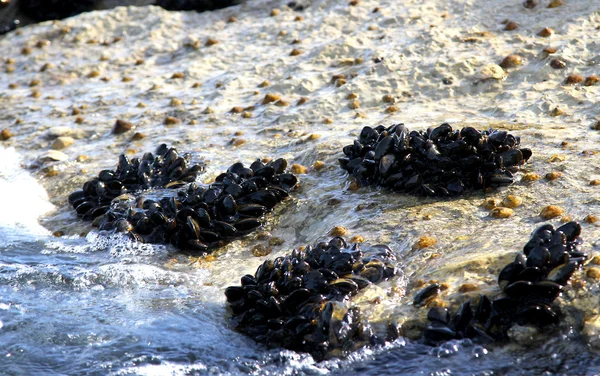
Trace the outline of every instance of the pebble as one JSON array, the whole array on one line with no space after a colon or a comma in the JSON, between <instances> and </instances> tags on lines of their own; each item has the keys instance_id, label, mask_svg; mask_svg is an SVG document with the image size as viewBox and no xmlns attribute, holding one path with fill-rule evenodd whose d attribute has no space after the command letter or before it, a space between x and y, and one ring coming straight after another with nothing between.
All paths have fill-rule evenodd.
<instances>
[{"instance_id":1,"label":"pebble","mask_svg":"<svg viewBox=\"0 0 600 376\"><path fill-rule=\"evenodd\" d=\"M257 257L260 257L265 256L271 253L272 249L271 247L266 247L262 244L258 244L252 248L252 254Z\"/></svg>"},{"instance_id":2,"label":"pebble","mask_svg":"<svg viewBox=\"0 0 600 376\"><path fill-rule=\"evenodd\" d=\"M352 100L348 105L349 108L352 109L358 109L360 106L360 102L357 100Z\"/></svg>"},{"instance_id":3,"label":"pebble","mask_svg":"<svg viewBox=\"0 0 600 376\"><path fill-rule=\"evenodd\" d=\"M562 175L562 173L560 172L554 171L546 174L545 177L548 180L553 181L559 179Z\"/></svg>"},{"instance_id":4,"label":"pebble","mask_svg":"<svg viewBox=\"0 0 600 376\"><path fill-rule=\"evenodd\" d=\"M584 80L583 76L582 76L578 74L573 74L575 75L571 75L567 76L565 83L569 85L576 84L583 82Z\"/></svg>"},{"instance_id":5,"label":"pebble","mask_svg":"<svg viewBox=\"0 0 600 376\"><path fill-rule=\"evenodd\" d=\"M550 37L553 33L554 35L554 30L550 28L547 27L543 29L536 35L543 37Z\"/></svg>"},{"instance_id":6,"label":"pebble","mask_svg":"<svg viewBox=\"0 0 600 376\"><path fill-rule=\"evenodd\" d=\"M325 162L318 160L314 162L313 167L316 171L321 171L325 166Z\"/></svg>"},{"instance_id":7,"label":"pebble","mask_svg":"<svg viewBox=\"0 0 600 376\"><path fill-rule=\"evenodd\" d=\"M306 97L302 97L298 100L297 105L299 106L305 104L308 100L308 98Z\"/></svg>"},{"instance_id":8,"label":"pebble","mask_svg":"<svg viewBox=\"0 0 600 376\"><path fill-rule=\"evenodd\" d=\"M48 128L47 135L48 138L53 139L62 136L70 136L77 139L85 137L85 132L80 129L74 129L68 126L58 126L54 127Z\"/></svg>"},{"instance_id":9,"label":"pebble","mask_svg":"<svg viewBox=\"0 0 600 376\"><path fill-rule=\"evenodd\" d=\"M599 77L595 75L592 75L585 78L584 86L591 86L597 84L600 80L600 78Z\"/></svg>"},{"instance_id":10,"label":"pebble","mask_svg":"<svg viewBox=\"0 0 600 376\"><path fill-rule=\"evenodd\" d=\"M175 125L180 123L181 121L180 119L173 117L166 117L164 121L164 124L167 125Z\"/></svg>"},{"instance_id":11,"label":"pebble","mask_svg":"<svg viewBox=\"0 0 600 376\"><path fill-rule=\"evenodd\" d=\"M591 279L600 279L600 268L594 267L588 267L586 271L586 277L590 278Z\"/></svg>"},{"instance_id":12,"label":"pebble","mask_svg":"<svg viewBox=\"0 0 600 376\"><path fill-rule=\"evenodd\" d=\"M543 51L544 52L548 54L553 54L557 52L557 48L553 47L549 47L551 46L544 48Z\"/></svg>"},{"instance_id":13,"label":"pebble","mask_svg":"<svg viewBox=\"0 0 600 376\"><path fill-rule=\"evenodd\" d=\"M262 102L263 105L278 101L280 99L280 95L271 93L267 93L269 94L266 94Z\"/></svg>"},{"instance_id":14,"label":"pebble","mask_svg":"<svg viewBox=\"0 0 600 376\"><path fill-rule=\"evenodd\" d=\"M558 58L554 58L556 59L552 59L550 63L550 66L555 69L562 69L566 67L566 62Z\"/></svg>"},{"instance_id":15,"label":"pebble","mask_svg":"<svg viewBox=\"0 0 600 376\"><path fill-rule=\"evenodd\" d=\"M40 68L40 72L44 72L55 67L54 64L50 63L46 63Z\"/></svg>"},{"instance_id":16,"label":"pebble","mask_svg":"<svg viewBox=\"0 0 600 376\"><path fill-rule=\"evenodd\" d=\"M400 109L398 106L394 105L387 107L385 111L387 113L395 113L401 110Z\"/></svg>"},{"instance_id":17,"label":"pebble","mask_svg":"<svg viewBox=\"0 0 600 376\"><path fill-rule=\"evenodd\" d=\"M362 243L366 240L365 239L364 237L360 235L355 235L357 236L352 237L350 241L352 242L350 243Z\"/></svg>"},{"instance_id":18,"label":"pebble","mask_svg":"<svg viewBox=\"0 0 600 376\"><path fill-rule=\"evenodd\" d=\"M245 111L242 113L242 117L245 118L250 118L252 117L252 113L247 111Z\"/></svg>"},{"instance_id":19,"label":"pebble","mask_svg":"<svg viewBox=\"0 0 600 376\"><path fill-rule=\"evenodd\" d=\"M502 201L501 205L506 208L510 208L514 209L515 208L521 206L523 201L521 197L513 195L507 195Z\"/></svg>"},{"instance_id":20,"label":"pebble","mask_svg":"<svg viewBox=\"0 0 600 376\"><path fill-rule=\"evenodd\" d=\"M393 103L395 100L394 96L391 95L391 94L387 94L382 97L382 101L386 103Z\"/></svg>"},{"instance_id":21,"label":"pebble","mask_svg":"<svg viewBox=\"0 0 600 376\"><path fill-rule=\"evenodd\" d=\"M285 240L281 238L274 236L269 239L268 244L271 246L279 246L285 243Z\"/></svg>"},{"instance_id":22,"label":"pebble","mask_svg":"<svg viewBox=\"0 0 600 376\"><path fill-rule=\"evenodd\" d=\"M550 8L554 8L559 7L563 5L563 1L561 0L552 0L547 7Z\"/></svg>"},{"instance_id":23,"label":"pebble","mask_svg":"<svg viewBox=\"0 0 600 376\"><path fill-rule=\"evenodd\" d=\"M332 124L333 122L334 121L330 118L325 118L323 121L324 124Z\"/></svg>"},{"instance_id":24,"label":"pebble","mask_svg":"<svg viewBox=\"0 0 600 376\"><path fill-rule=\"evenodd\" d=\"M55 150L49 150L39 157L39 160L43 162L59 162L64 161L68 159L68 157L65 153Z\"/></svg>"},{"instance_id":25,"label":"pebble","mask_svg":"<svg viewBox=\"0 0 600 376\"><path fill-rule=\"evenodd\" d=\"M502 81L508 76L502 67L497 64L485 64L481 69L476 77L477 78L482 81L493 80Z\"/></svg>"},{"instance_id":26,"label":"pebble","mask_svg":"<svg viewBox=\"0 0 600 376\"><path fill-rule=\"evenodd\" d=\"M525 0L523 3L523 5L525 8L532 9L537 6L537 0Z\"/></svg>"},{"instance_id":27,"label":"pebble","mask_svg":"<svg viewBox=\"0 0 600 376\"><path fill-rule=\"evenodd\" d=\"M291 167L291 171L295 174L305 174L308 172L308 168L302 165L298 164L293 164Z\"/></svg>"},{"instance_id":28,"label":"pebble","mask_svg":"<svg viewBox=\"0 0 600 376\"><path fill-rule=\"evenodd\" d=\"M435 237L429 236L421 236L417 242L413 245L412 250L417 250L422 249L433 246L437 243L437 239Z\"/></svg>"},{"instance_id":29,"label":"pebble","mask_svg":"<svg viewBox=\"0 0 600 376\"><path fill-rule=\"evenodd\" d=\"M493 209L492 209L490 213L490 216L494 218L503 219L508 218L514 215L514 211L512 209L505 207L497 207Z\"/></svg>"},{"instance_id":30,"label":"pebble","mask_svg":"<svg viewBox=\"0 0 600 376\"><path fill-rule=\"evenodd\" d=\"M589 185L593 186L597 186L600 185L600 180L594 179L595 180L591 180L589 184Z\"/></svg>"},{"instance_id":31,"label":"pebble","mask_svg":"<svg viewBox=\"0 0 600 376\"><path fill-rule=\"evenodd\" d=\"M260 84L257 86L260 88L264 88L270 86L270 82L267 80L264 81Z\"/></svg>"},{"instance_id":32,"label":"pebble","mask_svg":"<svg viewBox=\"0 0 600 376\"><path fill-rule=\"evenodd\" d=\"M546 220L552 219L560 216L564 214L564 209L559 206L554 205L550 205L543 208L540 213L540 217L541 217Z\"/></svg>"},{"instance_id":33,"label":"pebble","mask_svg":"<svg viewBox=\"0 0 600 376\"><path fill-rule=\"evenodd\" d=\"M62 150L72 145L75 141L72 137L66 136L61 136L57 138L56 138L52 144L51 145L51 149L56 150Z\"/></svg>"},{"instance_id":34,"label":"pebble","mask_svg":"<svg viewBox=\"0 0 600 376\"><path fill-rule=\"evenodd\" d=\"M521 182L529 182L536 181L540 179L540 175L536 173L530 172L531 173L527 173L523 174L522 179L521 177Z\"/></svg>"},{"instance_id":35,"label":"pebble","mask_svg":"<svg viewBox=\"0 0 600 376\"><path fill-rule=\"evenodd\" d=\"M593 257L590 261L591 264L600 265L600 255L597 255Z\"/></svg>"},{"instance_id":36,"label":"pebble","mask_svg":"<svg viewBox=\"0 0 600 376\"><path fill-rule=\"evenodd\" d=\"M505 26L504 29L505 30L510 31L514 30L518 28L518 24L516 22L512 21L508 21Z\"/></svg>"},{"instance_id":37,"label":"pebble","mask_svg":"<svg viewBox=\"0 0 600 376\"><path fill-rule=\"evenodd\" d=\"M9 139L14 136L10 130L5 128L4 130L3 128L1 132L0 130L0 141L5 141Z\"/></svg>"},{"instance_id":38,"label":"pebble","mask_svg":"<svg viewBox=\"0 0 600 376\"><path fill-rule=\"evenodd\" d=\"M240 106L236 106L234 107L229 111L232 113L240 113L244 112L244 108Z\"/></svg>"},{"instance_id":39,"label":"pebble","mask_svg":"<svg viewBox=\"0 0 600 376\"><path fill-rule=\"evenodd\" d=\"M566 160L566 156L559 154L554 154L549 158L548 162L552 163L557 162L562 162Z\"/></svg>"},{"instance_id":40,"label":"pebble","mask_svg":"<svg viewBox=\"0 0 600 376\"><path fill-rule=\"evenodd\" d=\"M116 121L112 131L113 134L121 134L126 132L132 129L134 125L130 122L120 119L116 120Z\"/></svg>"},{"instance_id":41,"label":"pebble","mask_svg":"<svg viewBox=\"0 0 600 376\"><path fill-rule=\"evenodd\" d=\"M294 49L290 52L290 56L297 56L303 53L302 52L302 51L298 49Z\"/></svg>"},{"instance_id":42,"label":"pebble","mask_svg":"<svg viewBox=\"0 0 600 376\"><path fill-rule=\"evenodd\" d=\"M473 283L464 283L458 288L458 292L463 293L468 292L475 291L479 289L477 285Z\"/></svg>"},{"instance_id":43,"label":"pebble","mask_svg":"<svg viewBox=\"0 0 600 376\"><path fill-rule=\"evenodd\" d=\"M171 79L179 79L184 78L184 73L182 72L176 72L172 74Z\"/></svg>"},{"instance_id":44,"label":"pebble","mask_svg":"<svg viewBox=\"0 0 600 376\"><path fill-rule=\"evenodd\" d=\"M360 187L360 186L356 181L352 181L348 186L348 191L357 191Z\"/></svg>"},{"instance_id":45,"label":"pebble","mask_svg":"<svg viewBox=\"0 0 600 376\"><path fill-rule=\"evenodd\" d=\"M597 216L590 214L584 218L584 222L591 224L598 222L598 221L600 218Z\"/></svg>"},{"instance_id":46,"label":"pebble","mask_svg":"<svg viewBox=\"0 0 600 376\"><path fill-rule=\"evenodd\" d=\"M178 106L182 105L182 101L176 98L172 98L170 102L170 105L173 106Z\"/></svg>"},{"instance_id":47,"label":"pebble","mask_svg":"<svg viewBox=\"0 0 600 376\"><path fill-rule=\"evenodd\" d=\"M80 116L79 116L75 118L75 123L78 124L82 124L84 122L84 118Z\"/></svg>"},{"instance_id":48,"label":"pebble","mask_svg":"<svg viewBox=\"0 0 600 376\"><path fill-rule=\"evenodd\" d=\"M205 46L208 47L218 44L219 42L218 40L211 38L210 38L205 42Z\"/></svg>"},{"instance_id":49,"label":"pebble","mask_svg":"<svg viewBox=\"0 0 600 376\"><path fill-rule=\"evenodd\" d=\"M500 64L501 69L502 68L513 68L522 65L523 61L522 57L518 55L514 54L511 54L504 58Z\"/></svg>"},{"instance_id":50,"label":"pebble","mask_svg":"<svg viewBox=\"0 0 600 376\"><path fill-rule=\"evenodd\" d=\"M280 99L274 103L275 106L282 107L286 107L290 105L289 102L286 101L282 99Z\"/></svg>"},{"instance_id":51,"label":"pebble","mask_svg":"<svg viewBox=\"0 0 600 376\"><path fill-rule=\"evenodd\" d=\"M346 227L340 226L336 226L330 230L328 234L328 235L333 236L344 236L348 234L348 230Z\"/></svg>"},{"instance_id":52,"label":"pebble","mask_svg":"<svg viewBox=\"0 0 600 376\"><path fill-rule=\"evenodd\" d=\"M44 177L54 177L58 175L59 173L58 167L56 166L49 166L48 168L44 169L45 173Z\"/></svg>"},{"instance_id":53,"label":"pebble","mask_svg":"<svg viewBox=\"0 0 600 376\"><path fill-rule=\"evenodd\" d=\"M486 209L489 210L491 210L501 205L501 200L497 198L486 198L481 205Z\"/></svg>"},{"instance_id":54,"label":"pebble","mask_svg":"<svg viewBox=\"0 0 600 376\"><path fill-rule=\"evenodd\" d=\"M280 10L276 8L275 8L271 10L270 15L271 16L273 17L278 15L280 14Z\"/></svg>"}]
</instances>

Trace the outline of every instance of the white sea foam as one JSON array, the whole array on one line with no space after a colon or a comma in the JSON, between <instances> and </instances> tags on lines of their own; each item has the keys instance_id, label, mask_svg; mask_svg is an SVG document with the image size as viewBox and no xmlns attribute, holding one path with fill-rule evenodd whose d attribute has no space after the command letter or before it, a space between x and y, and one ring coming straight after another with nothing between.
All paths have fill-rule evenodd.
<instances>
[{"instance_id":1,"label":"white sea foam","mask_svg":"<svg viewBox=\"0 0 600 376\"><path fill-rule=\"evenodd\" d=\"M21 155L13 148L6 148L0 147L0 193L0 246L10 244L20 240L34 240L48 235L49 231L40 225L38 221L39 217L53 209L54 205L50 203L47 193L37 180L21 167Z\"/></svg>"}]
</instances>

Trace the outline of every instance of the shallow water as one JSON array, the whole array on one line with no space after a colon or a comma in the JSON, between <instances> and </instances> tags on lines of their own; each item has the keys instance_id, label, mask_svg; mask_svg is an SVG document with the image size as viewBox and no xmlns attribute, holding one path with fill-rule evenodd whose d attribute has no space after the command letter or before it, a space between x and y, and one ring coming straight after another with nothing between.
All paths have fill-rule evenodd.
<instances>
[{"instance_id":1,"label":"shallow water","mask_svg":"<svg viewBox=\"0 0 600 376\"><path fill-rule=\"evenodd\" d=\"M465 340L433 348L403 338L382 348L360 350L345 359L316 363L308 355L266 349L230 329L223 290L260 265L266 257L252 257L250 248L265 242L252 235L225 246L213 262L189 258L168 247L138 244L96 233L66 205L66 195L102 169L114 167L119 153L139 155L165 141L207 163L207 171L198 181L206 184L235 160L247 163L261 157L284 157L310 168L295 196L272 213L264 230L285 241L267 257L275 257L325 237L333 225L347 226L350 236L363 235L368 243L386 243L395 251L402 276L372 292L380 303L360 307L374 320L422 318L426 310L413 308L411 281L437 279L451 286L440 298L452 305L467 298L456 290L463 283L475 283L483 294L498 294L495 278L500 269L523 245L542 220L538 214L544 205L559 204L575 221L599 212L600 192L588 182L599 178L597 144L600 136L588 126L599 117L598 86L563 86L565 72L552 70L540 50L548 44L557 45L571 72L597 74L600 46L591 36L600 20L598 1L578 1L556 11L544 7L524 12L520 2L491 1L364 1L356 8L339 1L313 1L298 23L282 1L256 0L242 6L205 14L168 12L154 8L124 8L81 15L61 22L40 24L0 38L0 48L15 60L13 73L0 74L0 88L16 82L18 88L0 91L1 120L14 134L0 149L0 373L13 374L360 374L591 375L600 372L596 334L581 336L583 321L598 314L600 285L580 272L574 276L585 287L568 289L559 301L569 319L559 329L524 344L499 344L484 348ZM508 129L535 153L523 171L539 173L543 179L530 183L520 182L487 195L477 192L455 200L436 200L394 195L374 187L349 191L350 179L336 164L342 146L353 141L363 125L405 123L412 129L424 129L447 121L457 128L467 125ZM508 194L520 195L525 202L509 220L492 219L480 205L485 197L503 198ZM526 58L522 68L510 70L506 80L482 80L480 68L516 51ZM56 136L72 135L76 144L64 150L65 161L40 163ZM137 141L110 133L116 117L130 120L147 138ZM582 236L590 256L598 254L600 226L584 222ZM291 106L260 105L265 93L279 93ZM438 244L423 250L411 249L421 235L435 236ZM380 97L393 92L400 111L390 115ZM255 106L250 119L229 113L233 106ZM511 34L501 31L504 17L518 21L520 30ZM346 107L348 93L358 93L361 106L356 112ZM210 47L191 48L189 43L215 37L220 43ZM354 77L341 87L332 84L331 75L343 73ZM548 26L557 30L551 39L535 37L538 29ZM163 126L165 116L179 116L183 123L170 127ZM39 78L41 95L34 99L29 82ZM549 171L562 171L561 179L549 182L542 177ZM295 37L304 53L294 58L289 56ZM556 104L567 111L561 118L547 115ZM72 107L81 108L82 123L76 125ZM317 160L326 162L320 173L309 167ZM269 8L282 8L281 17L269 17ZM30 56L17 53L25 45L34 48ZM52 42L47 47L33 47L40 38ZM303 95L310 99L302 106L293 105ZM185 79L170 79L178 70L185 73ZM440 83L445 76L452 76L452 86ZM268 88L257 88L265 78L272 82ZM233 148L232 137L247 141ZM179 98L184 105L171 106L171 98ZM56 66L40 72L45 62ZM383 63L372 62L374 57L385 57ZM237 23L224 22L233 14ZM118 36L123 40L102 45ZM100 77L87 77L95 69Z\"/></svg>"}]
</instances>

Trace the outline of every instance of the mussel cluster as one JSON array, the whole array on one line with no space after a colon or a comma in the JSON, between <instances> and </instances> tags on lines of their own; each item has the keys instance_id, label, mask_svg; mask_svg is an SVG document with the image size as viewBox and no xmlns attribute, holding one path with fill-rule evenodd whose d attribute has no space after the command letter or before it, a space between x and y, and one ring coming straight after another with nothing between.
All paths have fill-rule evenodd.
<instances>
[{"instance_id":1,"label":"mussel cluster","mask_svg":"<svg viewBox=\"0 0 600 376\"><path fill-rule=\"evenodd\" d=\"M433 344L452 339L473 338L484 341L506 340L508 331L514 325L542 327L559 323L560 312L557 306L552 304L559 295L571 276L588 257L580 248L582 241L580 237L581 227L578 222L569 222L556 229L551 224L545 224L534 231L530 239L523 249L523 253L519 253L514 261L505 266L499 274L498 283L503 295L493 300L484 295L479 296L476 302L467 301L461 305L456 313L451 316L446 308L432 308L428 313L429 325L424 333L425 342Z\"/></svg>"},{"instance_id":2,"label":"mussel cluster","mask_svg":"<svg viewBox=\"0 0 600 376\"><path fill-rule=\"evenodd\" d=\"M70 195L68 200L84 219L97 219L93 222L100 230L115 231L127 234L138 242L171 244L182 250L194 253L204 253L251 232L263 224L265 214L286 198L297 183L296 175L284 172L287 166L286 159L279 159L266 163L256 160L249 168L240 163L235 163L225 172L216 177L215 182L208 186L201 186L193 182L203 167L199 165L188 166L187 157L178 157L177 151L161 144L155 157L149 152L140 160L134 159L130 161L121 155L116 171L105 170L100 173L99 177L85 183L83 189ZM146 192L141 192L149 188L165 188Z\"/></svg>"},{"instance_id":3,"label":"mussel cluster","mask_svg":"<svg viewBox=\"0 0 600 376\"><path fill-rule=\"evenodd\" d=\"M204 165L196 164L190 166L189 155L180 156L176 148L170 148L165 144L161 144L156 151L156 156L151 153L145 153L141 159L137 158L130 159L124 155L120 155L116 170L102 170L97 177L84 183L83 188L70 194L68 200L81 218L91 220L107 212L113 199L123 194L134 193L151 188L175 188L194 181L199 173L204 172Z\"/></svg>"},{"instance_id":4,"label":"mussel cluster","mask_svg":"<svg viewBox=\"0 0 600 376\"><path fill-rule=\"evenodd\" d=\"M234 326L241 332L270 347L282 347L293 350L310 353L315 359L323 359L334 354L343 354L366 344L380 343L379 339L367 321L361 318L359 310L349 304L349 298L368 286L393 277L397 272L392 263L394 256L390 249L383 245L361 245L357 243L349 246L343 238L335 237L328 243L323 242L293 251L291 255L266 261L259 267L254 275L246 275L241 278L241 286L230 286L224 291L233 315Z\"/></svg>"},{"instance_id":5,"label":"mussel cluster","mask_svg":"<svg viewBox=\"0 0 600 376\"><path fill-rule=\"evenodd\" d=\"M437 127L426 131L410 131L402 124L397 124L386 127L380 125L374 128L367 126L363 128L358 139L343 148L344 158L339 159L340 166L352 175L363 185L379 185L398 192L424 196L456 196L470 190L510 185L514 180L514 172L532 156L531 149L520 148L520 139L505 131L495 130L479 131L469 126L455 131L449 124L445 123Z\"/></svg>"}]
</instances>

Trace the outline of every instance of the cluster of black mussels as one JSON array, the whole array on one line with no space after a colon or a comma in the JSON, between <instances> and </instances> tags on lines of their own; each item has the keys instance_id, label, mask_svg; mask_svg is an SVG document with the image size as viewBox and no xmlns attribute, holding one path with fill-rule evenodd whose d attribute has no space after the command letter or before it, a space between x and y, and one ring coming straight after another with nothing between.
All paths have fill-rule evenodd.
<instances>
[{"instance_id":1,"label":"cluster of black mussels","mask_svg":"<svg viewBox=\"0 0 600 376\"><path fill-rule=\"evenodd\" d=\"M111 202L118 196L128 193L133 193L152 188L177 188L194 181L200 172L204 172L204 165L196 164L190 166L190 158L188 154L181 156L175 148L170 148L165 144L161 144L157 149L155 154L151 153L144 154L142 158L134 158L130 159L124 155L120 155L116 170L102 170L97 177L84 183L82 189L69 194L68 200L81 218L91 220L106 213L110 208Z\"/></svg>"},{"instance_id":2,"label":"cluster of black mussels","mask_svg":"<svg viewBox=\"0 0 600 376\"><path fill-rule=\"evenodd\" d=\"M335 237L329 243L321 242L303 249L297 249L287 256L265 261L253 275L246 275L241 278L241 285L227 287L225 294L233 315L232 320L236 329L269 347L283 347L291 350L310 353L317 360L343 355L364 345L381 343L385 338L381 339L374 332L368 321L362 318L359 309L348 304L349 298L371 284L386 280L396 275L396 270L392 262L395 258L388 246L359 244L348 245L342 237Z\"/></svg>"},{"instance_id":3,"label":"cluster of black mussels","mask_svg":"<svg viewBox=\"0 0 600 376\"><path fill-rule=\"evenodd\" d=\"M542 327L560 323L560 311L553 301L558 297L572 275L588 257L580 248L582 241L580 237L581 227L578 222L569 222L555 229L551 224L545 224L534 231L530 239L523 249L523 253L519 253L514 261L505 266L499 274L498 282L502 295L493 300L482 294L476 301L468 301L462 304L454 315L450 315L447 309L438 307L430 309L427 316L430 323L424 333L424 338L427 343L434 344L452 339L472 338L486 342L508 339L508 329L515 325Z\"/></svg>"},{"instance_id":4,"label":"cluster of black mussels","mask_svg":"<svg viewBox=\"0 0 600 376\"><path fill-rule=\"evenodd\" d=\"M264 223L264 215L282 201L297 184L296 175L284 172L287 166L286 160L280 159L266 163L256 160L249 168L240 163L235 163L225 172L220 174L210 186L200 186L193 181L204 168L200 165L189 166L189 156L180 157L176 149L161 145L156 154L148 153L140 160L136 158L130 160L121 154L116 171L104 170L95 178L85 183L82 189L69 195L69 202L84 219L97 219L93 222L101 230L113 230L127 234L135 240L150 243L172 244L182 250L197 253L204 253L251 232Z\"/></svg>"},{"instance_id":5,"label":"cluster of black mussels","mask_svg":"<svg viewBox=\"0 0 600 376\"><path fill-rule=\"evenodd\" d=\"M455 131L449 124L445 123L437 127L426 131L410 131L402 124L397 124L386 127L380 125L374 128L367 126L363 128L357 140L342 149L346 157L339 159L340 166L352 175L363 185L379 185L398 192L426 196L456 196L470 190L510 185L519 167L531 157L532 153L530 149L520 147L520 139L505 131L493 130L479 131L469 126Z\"/></svg>"}]
</instances>

